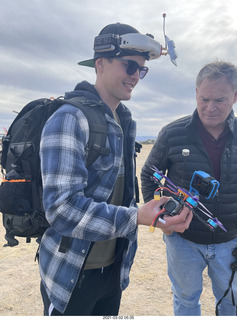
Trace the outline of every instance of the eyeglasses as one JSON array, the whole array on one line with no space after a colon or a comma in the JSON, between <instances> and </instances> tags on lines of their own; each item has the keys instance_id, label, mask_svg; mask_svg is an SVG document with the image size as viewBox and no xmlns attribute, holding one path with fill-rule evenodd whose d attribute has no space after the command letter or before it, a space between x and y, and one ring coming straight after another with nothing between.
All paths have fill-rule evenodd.
<instances>
[{"instance_id":1,"label":"eyeglasses","mask_svg":"<svg viewBox=\"0 0 237 320\"><path fill-rule=\"evenodd\" d=\"M127 63L126 68L127 66L127 70L126 71L128 75L132 75L135 74L136 71L139 70L139 78L142 79L144 78L148 71L149 70L148 67L144 66L140 66L136 61L132 60L125 59L117 57L113 58L116 59L120 61L125 62Z\"/></svg>"}]
</instances>

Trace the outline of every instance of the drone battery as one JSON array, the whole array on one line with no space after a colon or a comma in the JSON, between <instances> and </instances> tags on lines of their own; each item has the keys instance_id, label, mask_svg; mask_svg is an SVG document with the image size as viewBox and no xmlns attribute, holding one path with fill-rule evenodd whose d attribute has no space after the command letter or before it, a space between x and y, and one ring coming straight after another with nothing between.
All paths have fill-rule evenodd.
<instances>
[{"instance_id":1,"label":"drone battery","mask_svg":"<svg viewBox=\"0 0 237 320\"><path fill-rule=\"evenodd\" d=\"M173 216L179 214L180 210L181 210L182 206L179 202L172 198L170 198L164 206L165 210L165 215L168 215Z\"/></svg>"}]
</instances>

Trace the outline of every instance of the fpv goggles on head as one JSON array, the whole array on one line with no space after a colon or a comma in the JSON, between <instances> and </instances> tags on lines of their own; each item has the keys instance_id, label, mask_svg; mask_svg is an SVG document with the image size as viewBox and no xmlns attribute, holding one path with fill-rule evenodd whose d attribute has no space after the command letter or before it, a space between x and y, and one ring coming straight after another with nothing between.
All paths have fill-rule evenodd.
<instances>
[{"instance_id":1,"label":"fpv goggles on head","mask_svg":"<svg viewBox=\"0 0 237 320\"><path fill-rule=\"evenodd\" d=\"M94 44L94 51L99 53L100 52L111 52L115 51L118 56L123 50L129 52L138 52L142 53L147 54L147 60L151 60L159 58L161 55L165 55L169 54L171 61L174 65L177 65L176 61L177 57L175 50L175 43L166 36L164 30L165 44L165 48L157 41L156 41L152 35L146 34L146 35L138 33L129 33L121 35L111 34L103 34L95 37ZM163 14L164 22L163 29L165 25L165 20L166 14Z\"/></svg>"},{"instance_id":2,"label":"fpv goggles on head","mask_svg":"<svg viewBox=\"0 0 237 320\"><path fill-rule=\"evenodd\" d=\"M109 34L101 35L97 36L94 41L94 52L109 52L117 50L119 56L120 51L122 50L139 52L143 52L148 54L149 60L156 59L160 57L162 53L162 47L159 42L158 42L148 35L144 35L139 33L130 33L122 35Z\"/></svg>"}]
</instances>

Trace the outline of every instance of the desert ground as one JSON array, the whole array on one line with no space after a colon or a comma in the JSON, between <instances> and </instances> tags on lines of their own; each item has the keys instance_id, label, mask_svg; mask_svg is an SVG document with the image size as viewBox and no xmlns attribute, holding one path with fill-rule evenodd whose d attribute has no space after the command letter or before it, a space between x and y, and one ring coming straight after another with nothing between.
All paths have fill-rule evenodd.
<instances>
[{"instance_id":1,"label":"desert ground","mask_svg":"<svg viewBox=\"0 0 237 320\"><path fill-rule=\"evenodd\" d=\"M148 227L140 226L138 234L138 248L134 263L130 276L130 284L123 294L119 315L124 316L173 316L172 297L172 293L170 287L170 282L167 273L166 254L161 231L157 229L154 233L150 233ZM24 239L20 239L20 244L12 248L3 246L5 242L4 235L4 229L0 223L0 316L43 316L43 308L39 288L40 280L37 262L34 261L36 251L38 246L34 239L30 244L26 244ZM204 288L201 299L202 311L202 316L215 316L214 303L214 298L212 293L210 281L205 271L204 273ZM139 178L141 168L151 148L151 145L143 145L141 152L138 156L137 161L137 173ZM141 196L140 205L142 205L143 201ZM190 270L190 277L192 277L192 270Z\"/></svg>"}]
</instances>

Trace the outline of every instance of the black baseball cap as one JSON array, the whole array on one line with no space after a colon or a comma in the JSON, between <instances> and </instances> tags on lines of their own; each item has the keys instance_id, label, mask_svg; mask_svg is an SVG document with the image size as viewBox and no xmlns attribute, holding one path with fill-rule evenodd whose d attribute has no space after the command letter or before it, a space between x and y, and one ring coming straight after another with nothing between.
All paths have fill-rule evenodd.
<instances>
[{"instance_id":1,"label":"black baseball cap","mask_svg":"<svg viewBox=\"0 0 237 320\"><path fill-rule=\"evenodd\" d=\"M90 67L94 67L94 63L98 58L103 57L111 58L114 57L119 57L133 55L137 55L144 56L146 60L149 60L149 56L148 52L144 52L131 50L125 50L120 48L119 44L119 40L117 36L120 36L126 34L137 33L141 33L131 26L126 24L122 24L118 22L114 24L110 24L106 26L101 30L99 34L94 40L94 58L87 60L82 61L77 64Z\"/></svg>"}]
</instances>

